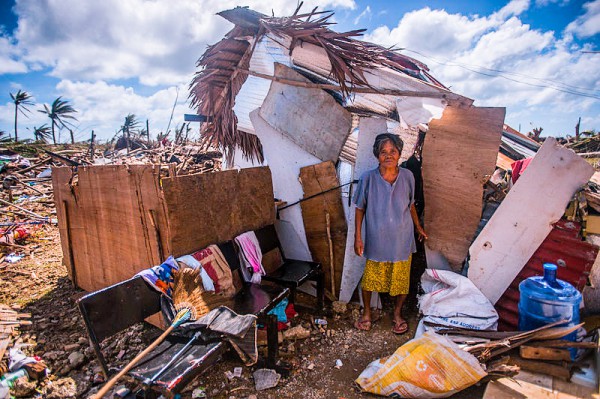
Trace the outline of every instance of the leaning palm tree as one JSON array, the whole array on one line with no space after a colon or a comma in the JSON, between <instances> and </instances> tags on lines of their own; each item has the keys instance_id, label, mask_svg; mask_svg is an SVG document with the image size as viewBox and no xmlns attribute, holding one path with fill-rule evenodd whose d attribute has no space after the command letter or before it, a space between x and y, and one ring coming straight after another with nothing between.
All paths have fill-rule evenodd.
<instances>
[{"instance_id":1,"label":"leaning palm tree","mask_svg":"<svg viewBox=\"0 0 600 399\"><path fill-rule=\"evenodd\" d=\"M19 90L15 94L9 93L12 100L15 106L14 117L15 142L19 141L18 140L17 126L18 114L20 111L26 118L27 116L26 112L30 112L27 107L29 105L33 105L33 102L31 100L31 95L25 91Z\"/></svg>"},{"instance_id":2,"label":"leaning palm tree","mask_svg":"<svg viewBox=\"0 0 600 399\"><path fill-rule=\"evenodd\" d=\"M51 128L45 124L41 125L43 126L37 127L34 126L33 131L34 137L36 141L40 141L45 143L49 142L48 141L51 137Z\"/></svg>"},{"instance_id":3,"label":"leaning palm tree","mask_svg":"<svg viewBox=\"0 0 600 399\"><path fill-rule=\"evenodd\" d=\"M136 118L135 114L128 114L125 118L124 124L120 130L125 138L126 142L127 150L131 147L131 133L135 133L139 129L140 123L138 119Z\"/></svg>"},{"instance_id":4,"label":"leaning palm tree","mask_svg":"<svg viewBox=\"0 0 600 399\"><path fill-rule=\"evenodd\" d=\"M43 110L38 111L45 114L51 119L51 128L53 143L56 144L55 127L57 125L62 128L63 127L67 127L70 123L64 119L68 119L77 120L72 114L77 112L68 102L67 100L63 100L59 96L52 104L50 108L45 104Z\"/></svg>"}]
</instances>

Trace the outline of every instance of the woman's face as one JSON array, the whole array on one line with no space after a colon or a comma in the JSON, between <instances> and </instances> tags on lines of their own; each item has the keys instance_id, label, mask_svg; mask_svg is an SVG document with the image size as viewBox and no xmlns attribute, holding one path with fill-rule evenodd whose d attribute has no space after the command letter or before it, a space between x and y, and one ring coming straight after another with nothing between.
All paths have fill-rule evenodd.
<instances>
[{"instance_id":1,"label":"woman's face","mask_svg":"<svg viewBox=\"0 0 600 399\"><path fill-rule=\"evenodd\" d=\"M380 165L386 168L391 168L397 166L400 158L400 154L397 148L390 141L386 141L383 145L379 154L378 159Z\"/></svg>"}]
</instances>

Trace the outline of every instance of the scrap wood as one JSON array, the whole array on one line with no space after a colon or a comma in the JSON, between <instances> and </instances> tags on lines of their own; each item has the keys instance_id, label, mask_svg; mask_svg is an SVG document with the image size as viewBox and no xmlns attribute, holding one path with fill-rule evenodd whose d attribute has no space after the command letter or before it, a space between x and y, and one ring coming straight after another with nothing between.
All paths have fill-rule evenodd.
<instances>
[{"instance_id":1,"label":"scrap wood","mask_svg":"<svg viewBox=\"0 0 600 399\"><path fill-rule=\"evenodd\" d=\"M42 150L49 155L51 157L68 166L82 166L83 164L79 162L78 162L54 152L52 152L46 149Z\"/></svg>"},{"instance_id":2,"label":"scrap wood","mask_svg":"<svg viewBox=\"0 0 600 399\"><path fill-rule=\"evenodd\" d=\"M34 217L41 219L46 219L46 218L40 215L30 211L24 208L7 201L2 199L0 199L0 203L13 207L22 211Z\"/></svg>"},{"instance_id":3,"label":"scrap wood","mask_svg":"<svg viewBox=\"0 0 600 399\"><path fill-rule=\"evenodd\" d=\"M522 345L519 349L519 353L522 358L527 359L547 360L556 361L571 361L571 356L569 349L552 348L540 347L535 347L526 345Z\"/></svg>"},{"instance_id":4,"label":"scrap wood","mask_svg":"<svg viewBox=\"0 0 600 399\"><path fill-rule=\"evenodd\" d=\"M543 340L547 339L551 340L561 338L575 331L581 327L583 323L575 326L561 327L555 327L568 321L562 320L547 325L534 330L524 332L520 332L513 336L498 340L475 345L465 348L466 351L477 357L481 361L485 361L518 347L532 340Z\"/></svg>"},{"instance_id":5,"label":"scrap wood","mask_svg":"<svg viewBox=\"0 0 600 399\"><path fill-rule=\"evenodd\" d=\"M594 349L599 349L598 343L594 342L585 342L587 341L580 342L576 342L564 340L547 340L545 341L533 342L529 342L527 346L536 347L559 348L571 348Z\"/></svg>"},{"instance_id":6,"label":"scrap wood","mask_svg":"<svg viewBox=\"0 0 600 399\"><path fill-rule=\"evenodd\" d=\"M568 362L553 362L529 360L518 356L510 357L510 363L519 367L524 370L530 371L564 379L567 380L571 377L573 370L572 363Z\"/></svg>"}]
</instances>

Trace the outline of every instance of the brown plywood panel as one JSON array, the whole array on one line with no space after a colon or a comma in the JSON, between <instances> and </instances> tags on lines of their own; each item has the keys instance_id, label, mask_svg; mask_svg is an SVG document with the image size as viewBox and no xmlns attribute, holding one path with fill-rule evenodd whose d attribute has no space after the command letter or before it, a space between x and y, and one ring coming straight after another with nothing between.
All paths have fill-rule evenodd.
<instances>
[{"instance_id":1,"label":"brown plywood panel","mask_svg":"<svg viewBox=\"0 0 600 399\"><path fill-rule=\"evenodd\" d=\"M481 217L482 207L483 184L494 171L501 139L505 108L479 108L475 107L463 108L447 106L441 119L431 121L423 149L423 171L425 202L424 223L429 239L426 245L432 250L441 252L454 270L459 270L466 256Z\"/></svg>"},{"instance_id":2,"label":"brown plywood panel","mask_svg":"<svg viewBox=\"0 0 600 399\"><path fill-rule=\"evenodd\" d=\"M150 165L118 165L113 166L101 166L79 167L76 178L70 183L73 171L69 168L54 168L53 179L58 218L65 263L76 285L88 291L94 291L124 280L131 277L140 270L160 263L167 252L168 242L165 214L158 181L158 167Z\"/></svg>"},{"instance_id":3,"label":"brown plywood panel","mask_svg":"<svg viewBox=\"0 0 600 399\"><path fill-rule=\"evenodd\" d=\"M303 220L309 247L314 260L321 263L325 274L325 289L331 292L331 276L330 245L327 230L326 214L329 214L330 224L330 234L332 243L335 284L334 296L338 296L342 276L344 256L346 245L347 226L342 201L340 188L301 202ZM300 176L305 198L315 195L339 186L339 182L333 162L329 161L300 169Z\"/></svg>"},{"instance_id":4,"label":"brown plywood panel","mask_svg":"<svg viewBox=\"0 0 600 399\"><path fill-rule=\"evenodd\" d=\"M306 151L323 161L332 160L336 161L340 154L351 129L352 121L351 114L342 107L330 94L320 89L293 86L273 81L269 91L259 111L261 117L273 127ZM275 76L295 81L306 82L311 82L299 73L284 65L275 63Z\"/></svg>"},{"instance_id":5,"label":"brown plywood panel","mask_svg":"<svg viewBox=\"0 0 600 399\"><path fill-rule=\"evenodd\" d=\"M253 168L183 176L162 179L162 183L169 222L170 239L170 248L173 255L178 256L188 254L212 244L230 240L240 233L274 223L274 198L270 171L268 167Z\"/></svg>"}]
</instances>

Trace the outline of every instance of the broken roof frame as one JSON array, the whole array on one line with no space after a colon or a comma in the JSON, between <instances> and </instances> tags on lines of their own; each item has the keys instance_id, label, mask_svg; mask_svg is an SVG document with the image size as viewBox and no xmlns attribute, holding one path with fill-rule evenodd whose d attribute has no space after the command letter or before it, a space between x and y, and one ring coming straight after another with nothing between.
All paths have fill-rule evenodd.
<instances>
[{"instance_id":1,"label":"broken roof frame","mask_svg":"<svg viewBox=\"0 0 600 399\"><path fill-rule=\"evenodd\" d=\"M229 164L233 159L236 148L240 149L245 159L262 163L264 159L260 140L255 136L250 120L243 120L249 112L236 113L235 109L244 106L236 103L236 98L244 86L252 86L254 102L244 110L254 109L262 103L272 81L294 86L323 89L330 93L350 111L363 114L378 115L400 122L396 102L408 97L440 99L444 105L454 101L471 106L472 100L452 92L429 74L427 66L412 58L398 53L392 49L355 39L363 34L364 29L340 33L329 29L333 12L314 9L308 13L300 13L301 3L291 17L269 17L244 7L223 11L217 14L236 25L221 41L209 47L197 62L198 71L190 84L191 106L197 108L199 114L207 116L210 120L202 125L201 132L203 140L216 144L222 149ZM283 63L307 77L311 82L274 77L273 61ZM266 55L272 58L261 65L261 58Z\"/></svg>"}]
</instances>

